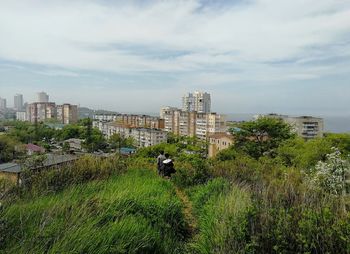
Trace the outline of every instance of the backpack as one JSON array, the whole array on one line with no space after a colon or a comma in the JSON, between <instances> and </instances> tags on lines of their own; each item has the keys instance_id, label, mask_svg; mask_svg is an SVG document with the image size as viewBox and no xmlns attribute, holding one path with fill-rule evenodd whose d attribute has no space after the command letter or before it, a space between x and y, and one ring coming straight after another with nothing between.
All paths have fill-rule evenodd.
<instances>
[{"instance_id":1,"label":"backpack","mask_svg":"<svg viewBox=\"0 0 350 254\"><path fill-rule=\"evenodd\" d=\"M174 167L174 165L172 161L173 160L168 159L163 161L163 171L165 176L172 176L170 175L176 172L176 171Z\"/></svg>"}]
</instances>

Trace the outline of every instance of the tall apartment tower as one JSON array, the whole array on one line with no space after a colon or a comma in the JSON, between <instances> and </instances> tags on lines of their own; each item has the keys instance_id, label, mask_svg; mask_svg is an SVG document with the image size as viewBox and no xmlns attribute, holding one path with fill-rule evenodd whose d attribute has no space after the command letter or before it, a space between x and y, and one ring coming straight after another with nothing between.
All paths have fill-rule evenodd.
<instances>
[{"instance_id":1,"label":"tall apartment tower","mask_svg":"<svg viewBox=\"0 0 350 254\"><path fill-rule=\"evenodd\" d=\"M39 92L38 94L37 92L37 102L44 103L50 102L49 101L49 95L47 93L43 92Z\"/></svg>"},{"instance_id":2,"label":"tall apartment tower","mask_svg":"<svg viewBox=\"0 0 350 254\"><path fill-rule=\"evenodd\" d=\"M33 122L31 123L43 122L50 119L56 119L57 112L55 103L51 102L34 102L36 103L32 103L27 106L27 111L26 116L28 121Z\"/></svg>"},{"instance_id":3,"label":"tall apartment tower","mask_svg":"<svg viewBox=\"0 0 350 254\"><path fill-rule=\"evenodd\" d=\"M14 97L14 110L19 111L23 111L24 107L23 109L23 95L21 94L16 94Z\"/></svg>"},{"instance_id":4,"label":"tall apartment tower","mask_svg":"<svg viewBox=\"0 0 350 254\"><path fill-rule=\"evenodd\" d=\"M63 124L68 124L77 123L78 121L78 109L77 105L65 104L61 105L57 105L57 120L61 122Z\"/></svg>"},{"instance_id":5,"label":"tall apartment tower","mask_svg":"<svg viewBox=\"0 0 350 254\"><path fill-rule=\"evenodd\" d=\"M182 101L182 107L183 111L188 111L190 112L195 111L199 113L210 113L211 111L211 98L209 93L197 91L193 93L189 93L183 96Z\"/></svg>"},{"instance_id":6,"label":"tall apartment tower","mask_svg":"<svg viewBox=\"0 0 350 254\"><path fill-rule=\"evenodd\" d=\"M0 96L0 110L4 110L2 111L6 110L7 106L6 103L6 99L5 98L1 98Z\"/></svg>"}]
</instances>

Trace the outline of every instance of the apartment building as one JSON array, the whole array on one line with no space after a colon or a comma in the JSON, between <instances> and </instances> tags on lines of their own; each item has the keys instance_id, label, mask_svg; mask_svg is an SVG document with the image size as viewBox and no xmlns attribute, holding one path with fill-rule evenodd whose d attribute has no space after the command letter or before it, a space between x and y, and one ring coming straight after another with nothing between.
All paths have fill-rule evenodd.
<instances>
[{"instance_id":1,"label":"apartment building","mask_svg":"<svg viewBox=\"0 0 350 254\"><path fill-rule=\"evenodd\" d=\"M49 95L47 93L43 92L39 92L38 94L37 92L37 102L44 103L50 102L49 101Z\"/></svg>"},{"instance_id":2,"label":"apartment building","mask_svg":"<svg viewBox=\"0 0 350 254\"><path fill-rule=\"evenodd\" d=\"M133 127L155 128L158 128L163 129L164 127L164 119L159 119L161 118L147 115L142 115L124 114L119 114L121 115L117 115L116 120L117 123L129 125Z\"/></svg>"},{"instance_id":3,"label":"apartment building","mask_svg":"<svg viewBox=\"0 0 350 254\"><path fill-rule=\"evenodd\" d=\"M16 113L16 120L21 121L27 121L27 112L19 111L17 112Z\"/></svg>"},{"instance_id":4,"label":"apartment building","mask_svg":"<svg viewBox=\"0 0 350 254\"><path fill-rule=\"evenodd\" d=\"M232 135L227 133L217 133L209 135L209 139L208 156L209 158L214 157L221 151L228 148L234 143L234 139Z\"/></svg>"},{"instance_id":5,"label":"apartment building","mask_svg":"<svg viewBox=\"0 0 350 254\"><path fill-rule=\"evenodd\" d=\"M23 95L21 94L16 94L14 97L14 110L17 111L23 111Z\"/></svg>"},{"instance_id":6,"label":"apartment building","mask_svg":"<svg viewBox=\"0 0 350 254\"><path fill-rule=\"evenodd\" d=\"M264 117L275 118L280 119L287 123L291 125L294 131L298 136L303 138L306 140L312 139L318 137L322 137L324 133L324 122L323 118L314 117L310 116L297 116L297 117L285 115L276 114L272 113L272 114L261 115L255 116L256 119L260 117Z\"/></svg>"},{"instance_id":7,"label":"apartment building","mask_svg":"<svg viewBox=\"0 0 350 254\"><path fill-rule=\"evenodd\" d=\"M160 118L163 119L164 119L164 130L168 132L177 132L177 130L175 130L175 113L176 111L180 111L181 110L175 107L170 107L168 106L166 107L161 108L160 113Z\"/></svg>"},{"instance_id":8,"label":"apartment building","mask_svg":"<svg viewBox=\"0 0 350 254\"><path fill-rule=\"evenodd\" d=\"M213 113L197 113L196 116L196 136L201 139L204 140L208 139L209 135L213 133L218 133L227 131L226 130L226 118L224 115Z\"/></svg>"},{"instance_id":9,"label":"apartment building","mask_svg":"<svg viewBox=\"0 0 350 254\"><path fill-rule=\"evenodd\" d=\"M297 135L307 140L312 139L318 137L322 137L324 133L324 120L321 118L314 117L310 116L301 116L297 117L289 117L284 120L289 123L293 128Z\"/></svg>"},{"instance_id":10,"label":"apartment building","mask_svg":"<svg viewBox=\"0 0 350 254\"><path fill-rule=\"evenodd\" d=\"M111 122L102 124L102 129L99 129L103 132L107 134L104 134L109 138L114 134L118 134L125 138L131 137L135 140L135 144L139 147L146 147L155 145L160 143L167 142L167 132L159 129L133 127L131 127L128 125L123 125L116 122Z\"/></svg>"},{"instance_id":11,"label":"apartment building","mask_svg":"<svg viewBox=\"0 0 350 254\"><path fill-rule=\"evenodd\" d=\"M64 104L62 105L57 105L57 119L60 123L64 124L68 124L77 123L78 121L78 105Z\"/></svg>"},{"instance_id":12,"label":"apartment building","mask_svg":"<svg viewBox=\"0 0 350 254\"><path fill-rule=\"evenodd\" d=\"M120 125L127 125L131 127L135 127L154 128L163 129L164 127L164 119L157 117L146 115L123 114L122 114L97 114L93 116L93 126L99 128L103 126L103 123L114 122L118 123Z\"/></svg>"},{"instance_id":13,"label":"apartment building","mask_svg":"<svg viewBox=\"0 0 350 254\"><path fill-rule=\"evenodd\" d=\"M185 94L182 98L182 110L185 111L195 111L199 113L207 113L211 112L211 98L209 93L196 91L197 92Z\"/></svg>"},{"instance_id":14,"label":"apartment building","mask_svg":"<svg viewBox=\"0 0 350 254\"><path fill-rule=\"evenodd\" d=\"M29 104L28 103L26 115L27 113L27 120L33 123L35 123L45 121L51 119L56 119L57 113L56 106L54 102L36 102L34 103Z\"/></svg>"},{"instance_id":15,"label":"apartment building","mask_svg":"<svg viewBox=\"0 0 350 254\"><path fill-rule=\"evenodd\" d=\"M226 130L226 119L224 115L213 113L199 113L195 111L191 112L173 108L163 112L164 121L165 125L164 129L165 131L174 133L175 135L186 136L196 136L202 140L206 140L210 133L223 132Z\"/></svg>"},{"instance_id":16,"label":"apartment building","mask_svg":"<svg viewBox=\"0 0 350 254\"><path fill-rule=\"evenodd\" d=\"M0 96L0 111L5 111L7 108L7 102L5 98L1 98Z\"/></svg>"}]
</instances>

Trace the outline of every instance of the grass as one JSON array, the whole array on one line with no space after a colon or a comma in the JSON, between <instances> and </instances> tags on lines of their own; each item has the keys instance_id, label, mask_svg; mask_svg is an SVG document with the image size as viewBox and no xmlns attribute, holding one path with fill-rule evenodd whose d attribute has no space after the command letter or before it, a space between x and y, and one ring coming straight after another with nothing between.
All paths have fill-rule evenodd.
<instances>
[{"instance_id":1,"label":"grass","mask_svg":"<svg viewBox=\"0 0 350 254\"><path fill-rule=\"evenodd\" d=\"M0 213L2 222L0 232L7 232L0 243L0 252L9 253L179 253L183 248L183 244L187 234L187 226L182 213L182 203L176 195L174 188L171 183L156 176L151 170L129 170L126 174L103 181L96 181L85 184L75 185L57 194L40 197L30 200L23 200L4 208Z\"/></svg>"},{"instance_id":2,"label":"grass","mask_svg":"<svg viewBox=\"0 0 350 254\"><path fill-rule=\"evenodd\" d=\"M194 210L199 222L199 232L188 245L189 253L196 253L206 254L215 253L245 253L250 250L247 249L246 240L248 233L248 220L251 203L250 197L248 193L245 189L235 185L230 185L227 180L221 178L217 178L204 185L200 185L188 190L191 199L194 205Z\"/></svg>"}]
</instances>

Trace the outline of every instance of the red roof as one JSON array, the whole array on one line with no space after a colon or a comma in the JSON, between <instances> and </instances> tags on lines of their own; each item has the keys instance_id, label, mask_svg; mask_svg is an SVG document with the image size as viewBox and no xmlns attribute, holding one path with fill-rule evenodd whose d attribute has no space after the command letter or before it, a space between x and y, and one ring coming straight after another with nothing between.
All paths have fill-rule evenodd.
<instances>
[{"instance_id":1,"label":"red roof","mask_svg":"<svg viewBox=\"0 0 350 254\"><path fill-rule=\"evenodd\" d=\"M26 147L26 149L34 152L44 152L45 150L45 149L41 147L34 144L27 144Z\"/></svg>"}]
</instances>

